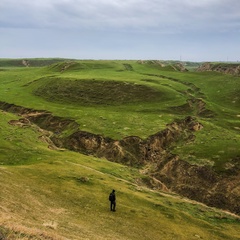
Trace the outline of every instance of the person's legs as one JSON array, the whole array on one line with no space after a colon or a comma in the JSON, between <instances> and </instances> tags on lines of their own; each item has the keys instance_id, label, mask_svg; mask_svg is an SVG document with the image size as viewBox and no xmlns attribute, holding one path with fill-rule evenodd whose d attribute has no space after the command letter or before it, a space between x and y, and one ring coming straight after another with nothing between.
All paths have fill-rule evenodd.
<instances>
[{"instance_id":1,"label":"person's legs","mask_svg":"<svg viewBox=\"0 0 240 240\"><path fill-rule=\"evenodd\" d=\"M115 201L111 201L110 204L110 211L116 211L116 202Z\"/></svg>"},{"instance_id":2,"label":"person's legs","mask_svg":"<svg viewBox=\"0 0 240 240\"><path fill-rule=\"evenodd\" d=\"M113 205L113 210L111 211L116 211L116 202L114 200Z\"/></svg>"}]
</instances>

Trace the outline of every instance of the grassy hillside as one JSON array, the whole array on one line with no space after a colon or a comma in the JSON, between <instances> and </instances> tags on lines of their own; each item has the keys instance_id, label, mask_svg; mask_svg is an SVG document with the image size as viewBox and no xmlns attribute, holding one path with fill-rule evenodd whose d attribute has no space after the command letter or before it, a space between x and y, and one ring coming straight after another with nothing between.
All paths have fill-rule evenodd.
<instances>
[{"instance_id":1,"label":"grassy hillside","mask_svg":"<svg viewBox=\"0 0 240 240\"><path fill-rule=\"evenodd\" d=\"M0 77L0 89L1 95L0 100L26 107L48 110L57 116L66 116L77 121L82 130L118 139L128 136L135 135L144 138L159 131L175 119L182 118L189 115L196 115L203 124L205 128L199 132L194 146L190 145L176 149L176 153L180 154L186 161L205 161L212 164L216 163L219 168L231 158L239 154L239 135L240 123L239 110L240 106L239 89L239 77L209 72L200 73L190 72L177 72L154 63L141 64L135 61L83 61L73 62L69 61L43 68L22 68L2 71ZM201 99L206 105L207 110L211 111L211 118L197 112L197 106L186 105L187 100L192 98Z\"/></svg>"},{"instance_id":2,"label":"grassy hillside","mask_svg":"<svg viewBox=\"0 0 240 240\"><path fill-rule=\"evenodd\" d=\"M1 133L5 136L1 144L1 165L0 169L1 191L0 231L11 239L151 239L237 239L240 233L239 222L237 218L217 210L182 199L177 196L149 190L145 187L137 184L142 181L142 177L137 170L104 160L66 151L55 151L47 149L47 144L39 140L40 133L34 126L27 128L20 128L8 124L7 121L16 117L14 115L1 112ZM113 188L116 189L117 199L117 212L109 212L108 194Z\"/></svg>"},{"instance_id":3,"label":"grassy hillside","mask_svg":"<svg viewBox=\"0 0 240 240\"><path fill-rule=\"evenodd\" d=\"M65 61L67 61L67 59L57 58L41 58L19 59L14 59L0 58L0 69L3 68L21 67L40 67L47 66L54 63Z\"/></svg>"},{"instance_id":4,"label":"grassy hillside","mask_svg":"<svg viewBox=\"0 0 240 240\"><path fill-rule=\"evenodd\" d=\"M148 189L145 185L147 176L141 175L138 169L128 167L100 159L61 149L50 149L47 134L36 125L18 126L12 125L8 122L20 117L0 110L0 179L1 183L0 194L0 234L7 236L11 239L167 239L239 239L240 232L239 218L216 209L210 208L172 194ZM68 61L44 67L12 68L2 67L0 73L0 101L38 110L46 110L54 115L74 120L78 123L81 130L117 139L121 139L128 136L137 136L144 138L159 131L176 119L181 119L189 115L195 116L203 125L203 129L195 133L196 137L194 143L185 144L177 143L172 151L188 162L201 165L209 165L222 172L231 159L239 155L240 137L239 138L240 120L239 77L209 72L178 72L170 66L162 66L154 61L142 63L135 61ZM113 213L109 211L108 194L113 188L117 191L117 212Z\"/></svg>"}]
</instances>

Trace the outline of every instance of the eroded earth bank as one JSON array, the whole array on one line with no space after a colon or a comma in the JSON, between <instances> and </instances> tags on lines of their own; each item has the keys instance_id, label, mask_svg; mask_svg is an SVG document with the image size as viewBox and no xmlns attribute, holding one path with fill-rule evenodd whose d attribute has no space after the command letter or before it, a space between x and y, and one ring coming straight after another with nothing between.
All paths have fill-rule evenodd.
<instances>
[{"instance_id":1,"label":"eroded earth bank","mask_svg":"<svg viewBox=\"0 0 240 240\"><path fill-rule=\"evenodd\" d=\"M95 156L99 158L105 158L111 161L131 166L140 167L142 174L147 175L145 184L153 188L162 190L175 192L183 196L206 204L212 206L240 214L240 188L239 184L240 180L240 161L239 157L230 160L227 171L224 174L216 172L211 166L202 166L194 165L182 160L178 156L171 153L172 149L177 142L184 144L195 140L194 132L202 130L203 126L193 117L189 116L184 119L173 122L167 125L165 129L144 139L134 136L127 137L120 140L116 140L89 132L81 131L78 124L74 120L53 116L50 112L44 111L39 111L10 104L4 102L0 102L0 109L19 115L20 119L11 121L8 123L22 127L30 127L33 123L43 130L40 138L47 142L52 149L65 148L74 151ZM72 129L72 134L66 136L60 133L68 129Z\"/></svg>"}]
</instances>

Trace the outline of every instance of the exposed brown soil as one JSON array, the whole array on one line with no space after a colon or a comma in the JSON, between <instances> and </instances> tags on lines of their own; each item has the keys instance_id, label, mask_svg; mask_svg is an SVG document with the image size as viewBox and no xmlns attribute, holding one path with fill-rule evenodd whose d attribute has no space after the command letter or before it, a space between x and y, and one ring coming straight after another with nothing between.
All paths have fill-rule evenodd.
<instances>
[{"instance_id":1,"label":"exposed brown soil","mask_svg":"<svg viewBox=\"0 0 240 240\"><path fill-rule=\"evenodd\" d=\"M193 97L186 100L188 101L184 104L180 106L170 108L174 110L174 112L185 113L185 114L190 113L195 114L193 115L207 118L211 118L215 116L216 114L212 111L206 108L206 103L200 98L195 98Z\"/></svg>"},{"instance_id":2,"label":"exposed brown soil","mask_svg":"<svg viewBox=\"0 0 240 240\"><path fill-rule=\"evenodd\" d=\"M51 138L40 137L51 146L55 145L58 148L66 148L70 150L87 154L93 155L100 158L103 157L111 161L120 163L131 166L139 166L150 179L148 183L151 187L176 192L185 197L202 202L208 205L231 211L240 215L240 188L239 184L240 180L240 172L235 169L240 169L239 163L239 159L234 159L228 167L228 171L224 175L217 173L210 167L193 165L178 158L179 157L171 153L171 149L177 142L186 143L195 139L194 132L201 130L203 127L201 123L197 122L195 118L190 117L168 124L164 130L152 135L145 139L142 139L136 136L131 136L118 140L111 139L100 135L79 130L78 124L72 120L54 116L50 112L33 110L11 104L0 102L0 109L20 115L21 119L17 122L12 120L8 123L21 125L33 123L37 125L41 128L52 132L52 136L47 136ZM61 132L67 128L75 129L74 133L66 137L61 137Z\"/></svg>"},{"instance_id":3,"label":"exposed brown soil","mask_svg":"<svg viewBox=\"0 0 240 240\"><path fill-rule=\"evenodd\" d=\"M184 63L183 65L181 62L171 64L162 62L163 61L155 60L139 60L138 62L139 64L143 64L154 65L159 66L163 68L166 67L170 67L174 70L180 72L178 71L183 72L184 72L188 71L186 67L185 69Z\"/></svg>"},{"instance_id":4,"label":"exposed brown soil","mask_svg":"<svg viewBox=\"0 0 240 240\"><path fill-rule=\"evenodd\" d=\"M206 71L213 71L228 74L239 76L240 74L240 64L226 64L222 63L218 64L215 64L207 62L205 63L204 63L196 70L201 72Z\"/></svg>"},{"instance_id":5,"label":"exposed brown soil","mask_svg":"<svg viewBox=\"0 0 240 240\"><path fill-rule=\"evenodd\" d=\"M187 97L187 100L185 104L180 106L170 108L172 109L176 112L188 114L191 113L195 116L199 116L209 118L213 117L215 114L214 112L208 109L207 110L206 104L204 101L205 96L204 95L201 91L201 89L196 86L192 83L183 81L175 78L169 77L163 75L149 74L144 74L144 75L157 77L180 83L188 87L189 88L185 91L179 92ZM142 80L145 81L150 81L148 80ZM154 81L156 80L151 80Z\"/></svg>"},{"instance_id":6,"label":"exposed brown soil","mask_svg":"<svg viewBox=\"0 0 240 240\"><path fill-rule=\"evenodd\" d=\"M30 65L29 61L27 60L22 60L22 64L26 67L29 67Z\"/></svg>"}]
</instances>

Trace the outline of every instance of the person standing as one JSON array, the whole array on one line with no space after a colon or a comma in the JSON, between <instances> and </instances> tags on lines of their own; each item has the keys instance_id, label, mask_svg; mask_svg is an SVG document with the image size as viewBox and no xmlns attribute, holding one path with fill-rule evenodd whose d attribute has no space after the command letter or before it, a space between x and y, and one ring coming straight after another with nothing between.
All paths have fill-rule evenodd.
<instances>
[{"instance_id":1,"label":"person standing","mask_svg":"<svg viewBox=\"0 0 240 240\"><path fill-rule=\"evenodd\" d=\"M115 190L112 190L112 191L109 196L110 206L110 210L115 212L116 210L116 199Z\"/></svg>"}]
</instances>

